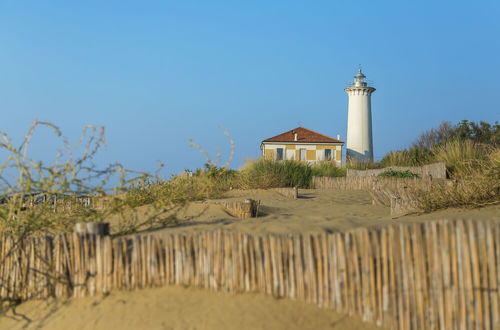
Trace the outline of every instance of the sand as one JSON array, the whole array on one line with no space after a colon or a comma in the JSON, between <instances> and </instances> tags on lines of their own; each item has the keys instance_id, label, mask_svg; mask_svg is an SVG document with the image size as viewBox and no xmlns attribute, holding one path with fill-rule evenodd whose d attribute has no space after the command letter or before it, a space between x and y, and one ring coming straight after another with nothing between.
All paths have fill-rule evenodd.
<instances>
[{"instance_id":1,"label":"sand","mask_svg":"<svg viewBox=\"0 0 500 330\"><path fill-rule=\"evenodd\" d=\"M261 294L244 294L234 295L222 292L211 292L207 290L177 287L165 287L163 288L114 292L109 295L75 299L64 301L31 301L23 304L0 318L0 329L49 329L53 330L86 329L173 329L207 330L234 329L242 330L251 329L270 329L274 330L287 329L299 329L368 330L383 329L374 325L362 322L359 318L347 316L301 302L282 299L278 300Z\"/></svg>"},{"instance_id":2,"label":"sand","mask_svg":"<svg viewBox=\"0 0 500 330\"><path fill-rule=\"evenodd\" d=\"M233 295L225 293L191 288L166 287L128 292L113 292L108 296L73 299L68 301L31 301L23 304L0 319L0 329L40 328L45 329L258 329L378 329L374 325L362 322L357 318L344 315L301 302L281 300L258 294ZM172 232L223 229L263 234L268 233L302 233L324 231L330 232L350 230L359 227L373 227L396 223L407 223L443 219L463 219L500 221L500 204L477 209L451 209L425 214L392 218L388 207L372 205L369 193L360 191L338 192L331 190L299 190L300 198L296 200L283 196L272 190L255 190L251 191L231 191L222 200L242 200L249 198L261 201L261 217L249 219L238 219L231 216L218 204L221 200L194 202L175 212L164 212L159 218L170 224L161 228L145 229L140 232L164 235ZM142 222L149 216L157 212L147 205L139 209L137 213L128 215L128 220ZM109 219L116 230L119 219L115 217ZM171 222L174 214L178 221Z\"/></svg>"},{"instance_id":3,"label":"sand","mask_svg":"<svg viewBox=\"0 0 500 330\"><path fill-rule=\"evenodd\" d=\"M230 191L223 199L198 202L191 203L182 209L176 211L177 222L171 224L155 230L146 230L145 232L161 234L182 231L199 231L215 229L226 229L260 234L271 233L303 233L323 231L331 232L351 230L360 227L374 227L390 224L420 222L432 220L449 219L463 219L500 221L500 204L476 209L450 209L424 214L413 214L394 218L390 216L390 208L378 205L372 205L369 193L361 191L312 190L299 190L300 198L295 200L281 195L273 190ZM243 200L247 198L261 201L260 214L259 218L243 219L237 219L228 214L223 207L217 204L222 200ZM139 218L144 218L145 214L153 211L147 207L140 211ZM111 220L116 224L116 218Z\"/></svg>"}]
</instances>

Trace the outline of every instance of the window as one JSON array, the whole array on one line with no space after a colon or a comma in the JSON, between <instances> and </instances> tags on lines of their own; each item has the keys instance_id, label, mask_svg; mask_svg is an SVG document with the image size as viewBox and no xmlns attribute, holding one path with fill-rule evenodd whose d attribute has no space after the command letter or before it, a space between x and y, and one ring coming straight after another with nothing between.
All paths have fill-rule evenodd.
<instances>
[{"instance_id":1,"label":"window","mask_svg":"<svg viewBox=\"0 0 500 330\"><path fill-rule=\"evenodd\" d=\"M302 148L300 150L300 160L301 160L305 161L306 159L306 149Z\"/></svg>"},{"instance_id":2,"label":"window","mask_svg":"<svg viewBox=\"0 0 500 330\"><path fill-rule=\"evenodd\" d=\"M276 151L276 160L283 160L283 148L277 148Z\"/></svg>"},{"instance_id":3,"label":"window","mask_svg":"<svg viewBox=\"0 0 500 330\"><path fill-rule=\"evenodd\" d=\"M325 155L324 159L328 161L332 160L332 150L330 149L325 149L324 152L324 157Z\"/></svg>"}]
</instances>

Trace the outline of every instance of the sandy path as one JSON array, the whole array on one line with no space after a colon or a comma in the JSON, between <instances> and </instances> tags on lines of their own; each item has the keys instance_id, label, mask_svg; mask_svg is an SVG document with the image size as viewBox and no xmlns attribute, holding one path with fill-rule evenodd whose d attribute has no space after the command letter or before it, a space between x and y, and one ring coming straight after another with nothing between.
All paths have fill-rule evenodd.
<instances>
[{"instance_id":1,"label":"sandy path","mask_svg":"<svg viewBox=\"0 0 500 330\"><path fill-rule=\"evenodd\" d=\"M33 301L23 304L0 319L0 329L49 329L53 330L80 329L186 329L194 330L229 329L270 329L274 330L285 329L300 329L369 330L382 329L371 324L365 323L359 319L340 314L305 303L283 299L279 300L259 294L250 294L232 295L227 293L180 287L166 287L164 288L114 292L106 296L73 299L65 302L49 301Z\"/></svg>"},{"instance_id":2,"label":"sandy path","mask_svg":"<svg viewBox=\"0 0 500 330\"><path fill-rule=\"evenodd\" d=\"M394 219L390 215L390 208L378 205L372 205L370 195L366 192L360 191L300 190L300 198L296 200L290 199L270 190L251 190L249 191L231 191L224 200L242 200L249 198L261 201L261 217L249 219L237 219L227 214L221 206L214 204L221 200L216 200L191 203L175 215L181 220L176 224L170 225L152 232L157 233L168 233L180 231L191 231L217 229L227 229L261 234L268 233L302 233L322 231L343 231L361 227L381 226L388 224L406 223L445 219L464 219L500 221L500 205L491 206L477 209L448 209L427 214L402 216Z\"/></svg>"}]
</instances>

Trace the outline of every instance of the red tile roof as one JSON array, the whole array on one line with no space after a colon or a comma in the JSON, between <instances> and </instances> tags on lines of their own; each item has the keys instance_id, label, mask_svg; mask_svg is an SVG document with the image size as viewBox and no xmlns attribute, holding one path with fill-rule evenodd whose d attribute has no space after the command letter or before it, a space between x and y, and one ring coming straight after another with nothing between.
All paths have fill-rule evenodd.
<instances>
[{"instance_id":1,"label":"red tile roof","mask_svg":"<svg viewBox=\"0 0 500 330\"><path fill-rule=\"evenodd\" d=\"M261 142L279 142L312 143L344 143L344 142L313 131L302 127L299 127L273 137L267 139ZM294 136L295 133L297 133L297 141L295 141Z\"/></svg>"}]
</instances>

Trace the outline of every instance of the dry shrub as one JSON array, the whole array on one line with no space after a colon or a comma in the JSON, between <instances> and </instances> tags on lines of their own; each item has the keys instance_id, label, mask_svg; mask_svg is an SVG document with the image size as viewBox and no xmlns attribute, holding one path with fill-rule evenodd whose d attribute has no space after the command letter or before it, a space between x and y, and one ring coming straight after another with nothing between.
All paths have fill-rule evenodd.
<instances>
[{"instance_id":1,"label":"dry shrub","mask_svg":"<svg viewBox=\"0 0 500 330\"><path fill-rule=\"evenodd\" d=\"M231 189L236 183L237 171L207 165L204 169L199 169L194 172L187 171L179 175L174 176L168 181L157 178L153 181L148 179L137 182L129 187L126 192L113 200L111 214L120 214L120 220L115 229L117 235L134 233L135 231L155 228L178 222L177 213L187 206L190 201L218 198ZM142 207L147 205L147 212Z\"/></svg>"},{"instance_id":2,"label":"dry shrub","mask_svg":"<svg viewBox=\"0 0 500 330\"><path fill-rule=\"evenodd\" d=\"M443 150L441 154L448 156L455 161L454 165L453 180L449 185L434 185L430 191L422 192L419 199L419 206L426 211L430 211L450 207L478 207L487 205L500 203L500 149L497 148L485 155L482 153L478 154L470 148L463 152L470 157L474 155L478 158L460 160L451 157L461 154L453 144L452 150L447 152Z\"/></svg>"},{"instance_id":3,"label":"dry shrub","mask_svg":"<svg viewBox=\"0 0 500 330\"><path fill-rule=\"evenodd\" d=\"M432 150L433 159L438 162L445 162L450 175L460 178L468 175L469 172L484 168L484 164L488 164L490 154L495 150L492 146L478 143L471 140L454 139L444 144L434 146Z\"/></svg>"},{"instance_id":4,"label":"dry shrub","mask_svg":"<svg viewBox=\"0 0 500 330\"><path fill-rule=\"evenodd\" d=\"M420 147L414 146L410 148L402 150L392 151L385 155L379 163L381 167L398 166L421 166L433 162L432 154L430 150Z\"/></svg>"},{"instance_id":5,"label":"dry shrub","mask_svg":"<svg viewBox=\"0 0 500 330\"><path fill-rule=\"evenodd\" d=\"M75 222L82 221L102 221L114 209L106 208L97 209L85 203L89 200L99 200L108 192L118 192L126 190L131 181L148 175L144 173L133 173L126 170L119 164L113 164L104 169L97 168L92 162L95 155L105 143L104 128L90 125L84 127L80 140L73 147L68 141L57 126L49 122L35 121L28 130L19 147L15 146L5 133L0 133L0 148L7 156L3 164L0 164L0 231L19 237L42 233L52 233L71 230ZM54 163L47 165L42 162L31 158L28 151L35 131L42 127L48 128L63 143ZM109 185L112 180L118 183L114 185Z\"/></svg>"},{"instance_id":6,"label":"dry shrub","mask_svg":"<svg viewBox=\"0 0 500 330\"><path fill-rule=\"evenodd\" d=\"M184 173L174 177L170 180L159 185L159 191L158 200L164 203L182 203L187 201L198 200L221 197L224 192L228 191L235 181L237 175L235 171L224 168L220 168L211 166L208 166L204 169L199 169L193 173Z\"/></svg>"}]
</instances>

